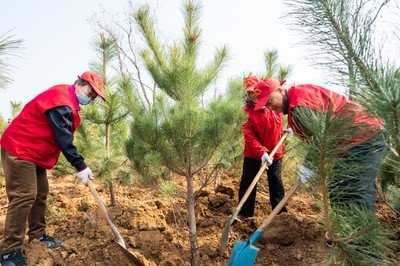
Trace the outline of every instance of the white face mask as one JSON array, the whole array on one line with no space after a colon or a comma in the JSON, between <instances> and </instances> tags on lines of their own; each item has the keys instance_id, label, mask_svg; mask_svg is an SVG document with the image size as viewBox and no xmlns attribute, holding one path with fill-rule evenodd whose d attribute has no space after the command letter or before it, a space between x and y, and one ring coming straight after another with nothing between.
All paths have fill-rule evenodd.
<instances>
[{"instance_id":1,"label":"white face mask","mask_svg":"<svg viewBox=\"0 0 400 266\"><path fill-rule=\"evenodd\" d=\"M91 98L87 95L90 93L91 88L88 86L84 86L83 89L79 90L76 94L79 102L81 105L86 105L90 103L91 102Z\"/></svg>"}]
</instances>

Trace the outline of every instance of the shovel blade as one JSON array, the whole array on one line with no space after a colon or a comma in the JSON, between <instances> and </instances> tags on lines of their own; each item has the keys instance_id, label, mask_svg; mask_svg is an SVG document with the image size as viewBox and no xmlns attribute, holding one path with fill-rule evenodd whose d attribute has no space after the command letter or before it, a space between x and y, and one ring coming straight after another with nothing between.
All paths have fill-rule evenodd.
<instances>
[{"instance_id":1,"label":"shovel blade","mask_svg":"<svg viewBox=\"0 0 400 266\"><path fill-rule=\"evenodd\" d=\"M116 244L119 248L124 254L132 264L133 265L142 266L146 265L145 264L141 255L137 254L134 254L131 252L125 247L120 243L119 242L115 242Z\"/></svg>"},{"instance_id":2,"label":"shovel blade","mask_svg":"<svg viewBox=\"0 0 400 266\"><path fill-rule=\"evenodd\" d=\"M228 263L228 266L250 266L254 265L259 250L256 246L252 245L247 241L246 242L242 241L236 241L232 250L232 253Z\"/></svg>"}]
</instances>

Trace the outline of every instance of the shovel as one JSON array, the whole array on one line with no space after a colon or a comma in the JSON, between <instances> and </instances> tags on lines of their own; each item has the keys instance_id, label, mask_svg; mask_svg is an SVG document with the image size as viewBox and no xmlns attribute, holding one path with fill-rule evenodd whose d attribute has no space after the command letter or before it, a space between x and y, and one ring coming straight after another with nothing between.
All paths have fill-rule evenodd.
<instances>
[{"instance_id":1,"label":"shovel","mask_svg":"<svg viewBox=\"0 0 400 266\"><path fill-rule=\"evenodd\" d=\"M260 178L265 170L265 169L269 169L266 163L265 163L263 164L262 164L257 174L243 196L238 205L235 209L233 213L226 222L221 236L219 248L220 255L223 255L225 249L228 241L230 229L233 223L236 219L242 207L254 188ZM286 138L288 136L289 132L285 132L277 144L269 155L272 158L275 154Z\"/></svg>"},{"instance_id":2,"label":"shovel","mask_svg":"<svg viewBox=\"0 0 400 266\"><path fill-rule=\"evenodd\" d=\"M298 182L285 196L280 202L273 210L263 222L261 226L254 232L252 233L247 241L236 241L232 250L232 253L227 266L250 266L254 265L257 255L260 249L253 245L262 235L264 230L272 221L281 210L284 206L288 200L294 193L300 185L302 183Z\"/></svg>"},{"instance_id":3,"label":"shovel","mask_svg":"<svg viewBox=\"0 0 400 266\"><path fill-rule=\"evenodd\" d=\"M102 200L99 196L93 184L90 180L88 180L87 185L88 186L91 193L100 209L101 213L107 221L107 222L109 226L110 227L115 239L115 242L119 248L134 265L137 265L144 266L144 264L140 256L134 254L130 252L127 248L124 240L116 227L109 216L108 212L103 201Z\"/></svg>"}]
</instances>

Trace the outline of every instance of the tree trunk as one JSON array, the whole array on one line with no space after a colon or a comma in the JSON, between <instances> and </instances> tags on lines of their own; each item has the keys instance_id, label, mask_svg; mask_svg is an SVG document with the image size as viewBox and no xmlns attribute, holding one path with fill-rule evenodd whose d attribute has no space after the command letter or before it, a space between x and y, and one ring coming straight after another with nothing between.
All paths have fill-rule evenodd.
<instances>
[{"instance_id":1,"label":"tree trunk","mask_svg":"<svg viewBox=\"0 0 400 266\"><path fill-rule=\"evenodd\" d=\"M109 160L111 156L111 143L110 145L111 125L107 123L105 125L105 141L106 155L105 153L106 159L108 159ZM111 177L108 178L110 178L107 182L109 190L110 202L110 206L115 206L116 202L115 199L115 195L113 183Z\"/></svg>"},{"instance_id":2,"label":"tree trunk","mask_svg":"<svg viewBox=\"0 0 400 266\"><path fill-rule=\"evenodd\" d=\"M109 191L110 199L110 206L114 206L116 205L115 194L113 183L111 180L110 182L108 182Z\"/></svg>"},{"instance_id":3,"label":"tree trunk","mask_svg":"<svg viewBox=\"0 0 400 266\"><path fill-rule=\"evenodd\" d=\"M328 191L325 180L324 182L323 180L322 188L323 200L323 210L325 222L325 229L329 234L333 233L331 231L332 229L331 222L329 214L329 206Z\"/></svg>"},{"instance_id":4,"label":"tree trunk","mask_svg":"<svg viewBox=\"0 0 400 266\"><path fill-rule=\"evenodd\" d=\"M191 250L191 265L194 266L198 266L199 264L199 254L197 240L196 224L195 209L195 202L193 184L193 180L192 176L186 176L187 186L187 197L186 199L187 203L188 215L189 231L189 235Z\"/></svg>"},{"instance_id":5,"label":"tree trunk","mask_svg":"<svg viewBox=\"0 0 400 266\"><path fill-rule=\"evenodd\" d=\"M325 222L325 229L331 236L332 232L332 229L331 218L329 215L330 204L329 201L329 193L327 185L327 180L326 182L327 177L325 169L326 169L325 164L325 154L324 150L322 150L320 156L321 156L321 160L319 164L318 171L321 178L322 178L321 183L323 198L323 210Z\"/></svg>"},{"instance_id":6,"label":"tree trunk","mask_svg":"<svg viewBox=\"0 0 400 266\"><path fill-rule=\"evenodd\" d=\"M105 124L105 142L106 154L105 154L107 159L109 159L111 155L110 137L111 133L111 125L109 124Z\"/></svg>"}]
</instances>

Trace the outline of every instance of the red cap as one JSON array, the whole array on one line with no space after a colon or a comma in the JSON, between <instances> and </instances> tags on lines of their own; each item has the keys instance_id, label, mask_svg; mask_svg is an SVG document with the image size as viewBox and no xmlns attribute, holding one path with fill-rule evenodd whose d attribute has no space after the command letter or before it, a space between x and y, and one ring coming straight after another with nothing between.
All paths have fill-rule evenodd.
<instances>
[{"instance_id":1,"label":"red cap","mask_svg":"<svg viewBox=\"0 0 400 266\"><path fill-rule=\"evenodd\" d=\"M105 100L104 89L104 85L102 77L96 73L92 71L86 71L79 76L77 77L88 82L96 93L104 100Z\"/></svg>"},{"instance_id":2,"label":"red cap","mask_svg":"<svg viewBox=\"0 0 400 266\"><path fill-rule=\"evenodd\" d=\"M246 77L245 77L243 81L245 90L248 92L253 92L255 88L255 87L260 80L255 76L251 75L250 75Z\"/></svg>"},{"instance_id":3,"label":"red cap","mask_svg":"<svg viewBox=\"0 0 400 266\"><path fill-rule=\"evenodd\" d=\"M254 84L254 91L257 91L258 93L257 101L254 109L257 110L264 108L264 107L268 101L269 98L271 93L275 90L281 87L281 83L278 80L274 79L268 79L264 80L260 80L255 86Z\"/></svg>"}]
</instances>

